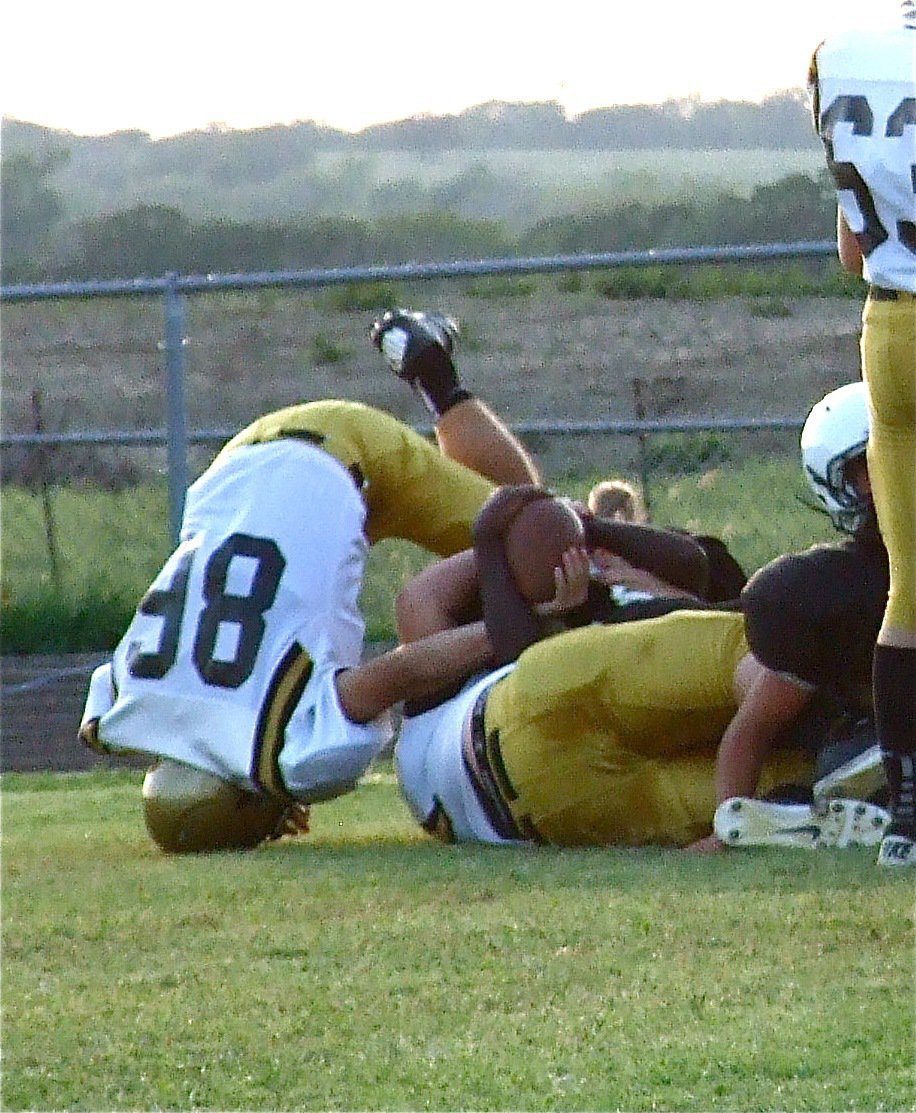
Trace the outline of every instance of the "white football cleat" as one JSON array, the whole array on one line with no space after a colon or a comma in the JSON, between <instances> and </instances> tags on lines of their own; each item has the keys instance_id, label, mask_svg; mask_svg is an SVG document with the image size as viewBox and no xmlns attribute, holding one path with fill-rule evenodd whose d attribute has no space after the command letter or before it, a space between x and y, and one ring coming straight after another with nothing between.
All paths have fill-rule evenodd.
<instances>
[{"instance_id":1,"label":"white football cleat","mask_svg":"<svg viewBox=\"0 0 916 1113\"><path fill-rule=\"evenodd\" d=\"M876 744L842 764L816 781L813 787L813 794L816 801L839 797L861 800L868 800L887 787L887 780L881 754L880 746Z\"/></svg>"},{"instance_id":2,"label":"white football cleat","mask_svg":"<svg viewBox=\"0 0 916 1113\"><path fill-rule=\"evenodd\" d=\"M801 804L783 804L750 798L736 797L725 801L717 808L714 821L715 835L729 847L776 846L806 849L841 848L852 846L875 846L881 842L885 828L890 823L890 814L883 808L858 800L834 799L819 807Z\"/></svg>"},{"instance_id":3,"label":"white football cleat","mask_svg":"<svg viewBox=\"0 0 916 1113\"><path fill-rule=\"evenodd\" d=\"M878 866L896 868L910 866L916 866L916 832L912 828L901 825L892 824L885 833L881 843L878 859Z\"/></svg>"}]
</instances>

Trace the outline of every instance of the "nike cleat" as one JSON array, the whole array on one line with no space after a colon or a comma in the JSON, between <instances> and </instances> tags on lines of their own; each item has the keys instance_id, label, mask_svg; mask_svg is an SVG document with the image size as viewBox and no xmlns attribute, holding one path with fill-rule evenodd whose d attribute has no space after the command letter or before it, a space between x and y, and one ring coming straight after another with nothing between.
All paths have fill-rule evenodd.
<instances>
[{"instance_id":1,"label":"nike cleat","mask_svg":"<svg viewBox=\"0 0 916 1113\"><path fill-rule=\"evenodd\" d=\"M878 866L897 868L916 865L916 830L910 827L894 823L885 830L878 856Z\"/></svg>"},{"instance_id":2,"label":"nike cleat","mask_svg":"<svg viewBox=\"0 0 916 1113\"><path fill-rule=\"evenodd\" d=\"M838 797L862 800L870 800L887 787L887 779L879 745L874 745L838 766L815 782L813 789L815 801L825 800Z\"/></svg>"},{"instance_id":3,"label":"nike cleat","mask_svg":"<svg viewBox=\"0 0 916 1113\"><path fill-rule=\"evenodd\" d=\"M451 356L459 330L457 322L453 318L434 312L421 312L395 309L388 311L371 326L370 335L371 342L379 349L393 372L412 385L422 372L425 364Z\"/></svg>"},{"instance_id":4,"label":"nike cleat","mask_svg":"<svg viewBox=\"0 0 916 1113\"><path fill-rule=\"evenodd\" d=\"M716 810L714 822L715 835L728 846L777 846L802 849L843 848L851 846L874 846L879 844L890 821L890 814L880 807L857 800L835 799L821 805L781 804L750 798L737 797L725 801Z\"/></svg>"}]
</instances>

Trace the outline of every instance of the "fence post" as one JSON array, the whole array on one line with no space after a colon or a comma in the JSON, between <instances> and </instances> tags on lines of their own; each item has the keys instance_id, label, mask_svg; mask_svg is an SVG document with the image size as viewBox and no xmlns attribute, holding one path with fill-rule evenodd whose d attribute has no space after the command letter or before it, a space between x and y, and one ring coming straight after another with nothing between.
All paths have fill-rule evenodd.
<instances>
[{"instance_id":1,"label":"fence post","mask_svg":"<svg viewBox=\"0 0 916 1113\"><path fill-rule=\"evenodd\" d=\"M47 457L45 449L41 448L38 453L42 501L48 550L52 576L55 586L60 586L60 565L58 553L56 521L52 503L47 464ZM42 434L44 430L42 406L42 395L39 389L33 389L31 397L35 434Z\"/></svg>"},{"instance_id":2,"label":"fence post","mask_svg":"<svg viewBox=\"0 0 916 1113\"><path fill-rule=\"evenodd\" d=\"M644 431L638 435L638 452L640 480L644 505L647 513L651 514L651 496L649 488L648 437ZM641 422L646 422L646 412L642 390L643 380L637 376L633 380L634 404L636 418Z\"/></svg>"},{"instance_id":3,"label":"fence post","mask_svg":"<svg viewBox=\"0 0 916 1113\"><path fill-rule=\"evenodd\" d=\"M188 441L185 396L185 304L177 288L177 274L173 272L166 276L165 297L165 347L167 402L167 444L170 532L173 543L177 545L188 482Z\"/></svg>"}]
</instances>

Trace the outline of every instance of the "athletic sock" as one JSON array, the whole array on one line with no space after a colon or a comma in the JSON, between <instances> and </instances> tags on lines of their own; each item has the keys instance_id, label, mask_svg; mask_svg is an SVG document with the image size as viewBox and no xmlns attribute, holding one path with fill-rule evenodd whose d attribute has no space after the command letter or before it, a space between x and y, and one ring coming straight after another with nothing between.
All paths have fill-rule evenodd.
<instances>
[{"instance_id":1,"label":"athletic sock","mask_svg":"<svg viewBox=\"0 0 916 1113\"><path fill-rule=\"evenodd\" d=\"M875 649L873 671L873 690L876 726L889 786L892 823L895 828L905 829L908 833L916 831L916 716L916 648L901 647L878 644Z\"/></svg>"},{"instance_id":2,"label":"athletic sock","mask_svg":"<svg viewBox=\"0 0 916 1113\"><path fill-rule=\"evenodd\" d=\"M458 403L472 397L471 392L465 389L461 384L456 370L449 354L440 347L436 346L424 352L417 360L417 368L413 384L431 415L437 419Z\"/></svg>"}]
</instances>

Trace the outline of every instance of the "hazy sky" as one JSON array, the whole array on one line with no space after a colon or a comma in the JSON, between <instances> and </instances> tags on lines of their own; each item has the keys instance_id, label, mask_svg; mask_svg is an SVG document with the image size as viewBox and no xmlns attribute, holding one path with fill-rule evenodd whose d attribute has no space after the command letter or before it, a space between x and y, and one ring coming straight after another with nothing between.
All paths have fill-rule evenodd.
<instances>
[{"instance_id":1,"label":"hazy sky","mask_svg":"<svg viewBox=\"0 0 916 1113\"><path fill-rule=\"evenodd\" d=\"M602 0L565 0L554 5L478 0L369 3L346 0L261 0L239 5L211 0L71 0L21 0L6 5L0 28L0 109L3 115L88 135L135 128L159 137L220 123L238 129L310 119L348 130L423 113L445 115L493 99L512 101L556 100L571 113L611 104L656 102L675 97L758 100L769 93L803 85L809 55L826 32L861 22L863 9L894 13L897 0Z\"/></svg>"}]
</instances>

